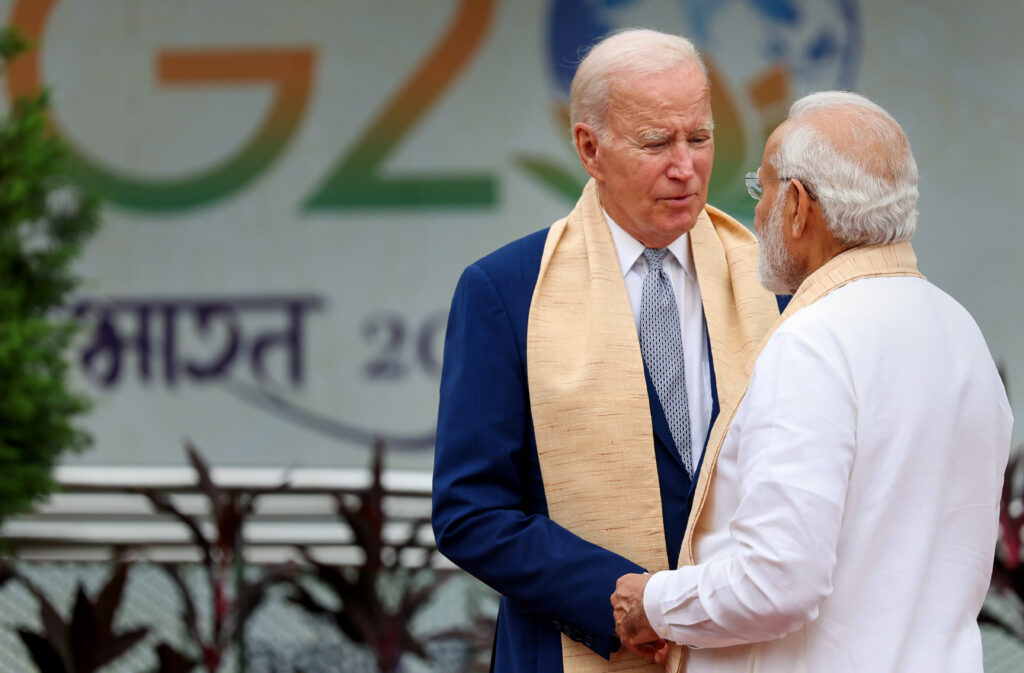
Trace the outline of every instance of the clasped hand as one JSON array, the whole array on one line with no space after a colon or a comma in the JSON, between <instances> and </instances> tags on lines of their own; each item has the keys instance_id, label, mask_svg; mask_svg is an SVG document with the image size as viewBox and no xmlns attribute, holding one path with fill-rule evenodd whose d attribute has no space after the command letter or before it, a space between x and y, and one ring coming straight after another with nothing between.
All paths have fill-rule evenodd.
<instances>
[{"instance_id":1,"label":"clasped hand","mask_svg":"<svg viewBox=\"0 0 1024 673\"><path fill-rule=\"evenodd\" d=\"M666 663L670 645L657 635L647 618L643 602L644 591L650 575L646 573L622 575L617 581L615 590L610 599L612 604L617 636L625 648L649 660L662 665Z\"/></svg>"}]
</instances>

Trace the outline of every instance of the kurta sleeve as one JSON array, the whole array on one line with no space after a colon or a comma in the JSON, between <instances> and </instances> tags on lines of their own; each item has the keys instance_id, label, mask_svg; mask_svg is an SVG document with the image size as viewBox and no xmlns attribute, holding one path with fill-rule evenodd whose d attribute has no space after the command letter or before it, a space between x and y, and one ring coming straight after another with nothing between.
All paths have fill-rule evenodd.
<instances>
[{"instance_id":1,"label":"kurta sleeve","mask_svg":"<svg viewBox=\"0 0 1024 673\"><path fill-rule=\"evenodd\" d=\"M738 488L736 512L728 523L729 542L722 553L693 566L657 573L650 579L644 595L645 610L654 628L666 638L690 647L720 647L774 639L791 632L817 616L820 603L833 591L831 581L855 447L856 411L854 392L844 360L826 340L812 340L781 330L774 335L758 359L749 388L734 419L719 459L734 459ZM724 449L735 441L732 454Z\"/></svg>"}]
</instances>

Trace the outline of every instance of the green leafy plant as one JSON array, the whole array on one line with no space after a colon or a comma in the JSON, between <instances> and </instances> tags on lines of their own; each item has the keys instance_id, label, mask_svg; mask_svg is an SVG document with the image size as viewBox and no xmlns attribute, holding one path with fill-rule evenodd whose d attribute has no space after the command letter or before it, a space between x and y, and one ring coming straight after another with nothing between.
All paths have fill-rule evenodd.
<instances>
[{"instance_id":1,"label":"green leafy plant","mask_svg":"<svg viewBox=\"0 0 1024 673\"><path fill-rule=\"evenodd\" d=\"M114 624L121 601L130 563L119 560L95 599L91 599L79 582L70 619L66 621L41 589L26 577L9 566L0 569L0 587L8 580L17 580L34 596L38 605L42 629L39 633L22 628L17 631L30 656L40 673L93 673L118 658L145 638L149 630L144 627L121 631L115 629Z\"/></svg>"},{"instance_id":2,"label":"green leafy plant","mask_svg":"<svg viewBox=\"0 0 1024 673\"><path fill-rule=\"evenodd\" d=\"M148 498L157 511L170 515L184 525L201 554L201 565L209 591L211 625L208 630L201 625L196 601L178 565L165 563L160 565L175 586L182 602L181 621L199 656L177 650L167 643L162 643L157 650L161 673L187 673L198 665L211 673L219 670L231 645L241 645L246 623L264 599L270 587L291 577L295 571L290 565L266 569L257 580L247 581L243 573L242 536L245 518L253 512L258 493L222 489L213 480L208 466L194 446L187 443L186 450L189 460L197 475L197 489L207 498L211 518L214 524L214 535L208 537L199 518L181 511L164 492L144 489L139 491Z\"/></svg>"},{"instance_id":3,"label":"green leafy plant","mask_svg":"<svg viewBox=\"0 0 1024 673\"><path fill-rule=\"evenodd\" d=\"M64 452L81 450L88 445L88 436L71 422L88 407L85 398L70 391L66 382L68 368L64 356L74 331L73 321L55 316L78 281L70 267L97 226L97 200L72 188L63 170L65 147L47 129L48 96L45 92L37 97L14 101L7 115L0 120L0 476L0 518L25 510L54 489L51 468ZM0 31L0 60L5 68L28 46L11 28Z\"/></svg>"}]
</instances>

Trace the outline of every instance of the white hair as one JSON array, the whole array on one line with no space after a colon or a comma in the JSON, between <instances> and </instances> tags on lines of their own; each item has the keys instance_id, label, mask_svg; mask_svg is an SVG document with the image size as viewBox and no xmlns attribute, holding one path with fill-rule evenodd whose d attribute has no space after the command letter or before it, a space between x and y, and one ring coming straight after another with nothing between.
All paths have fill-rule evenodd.
<instances>
[{"instance_id":1,"label":"white hair","mask_svg":"<svg viewBox=\"0 0 1024 673\"><path fill-rule=\"evenodd\" d=\"M804 279L804 275L786 246L783 231L783 211L786 201L781 198L776 198L759 237L758 279L764 288L775 294L793 294Z\"/></svg>"},{"instance_id":2,"label":"white hair","mask_svg":"<svg viewBox=\"0 0 1024 673\"><path fill-rule=\"evenodd\" d=\"M671 70L687 63L696 62L707 79L707 70L692 42L685 38L648 29L633 28L615 32L594 45L580 63L573 78L570 90L570 131L578 123L582 122L590 125L601 138L606 136L606 113L612 81L618 77L641 77Z\"/></svg>"},{"instance_id":3,"label":"white hair","mask_svg":"<svg viewBox=\"0 0 1024 673\"><path fill-rule=\"evenodd\" d=\"M788 121L791 126L770 161L780 176L798 178L815 194L831 232L841 244L862 245L880 244L909 240L916 230L918 189L918 170L907 138L901 127L888 112L863 96L848 92L828 91L809 95L795 102L791 107ZM843 114L826 116L821 113L838 111Z\"/></svg>"}]
</instances>

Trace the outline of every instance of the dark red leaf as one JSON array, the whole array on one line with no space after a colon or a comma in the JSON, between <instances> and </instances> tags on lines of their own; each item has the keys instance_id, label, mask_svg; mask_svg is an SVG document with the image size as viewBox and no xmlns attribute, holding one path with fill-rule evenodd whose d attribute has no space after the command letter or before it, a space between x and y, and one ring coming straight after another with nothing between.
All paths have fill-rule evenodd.
<instances>
[{"instance_id":1,"label":"dark red leaf","mask_svg":"<svg viewBox=\"0 0 1024 673\"><path fill-rule=\"evenodd\" d=\"M24 630L19 630L18 632L30 656L35 663L40 673L69 673L67 668L57 651L50 643L37 634Z\"/></svg>"},{"instance_id":2,"label":"dark red leaf","mask_svg":"<svg viewBox=\"0 0 1024 673\"><path fill-rule=\"evenodd\" d=\"M190 673L198 663L165 643L161 643L156 649L159 664L158 673Z\"/></svg>"},{"instance_id":3,"label":"dark red leaf","mask_svg":"<svg viewBox=\"0 0 1024 673\"><path fill-rule=\"evenodd\" d=\"M13 568L6 564L0 562L0 589L9 581L17 576Z\"/></svg>"},{"instance_id":4,"label":"dark red leaf","mask_svg":"<svg viewBox=\"0 0 1024 673\"><path fill-rule=\"evenodd\" d=\"M71 660L70 635L68 626L44 593L27 578L19 574L18 579L36 599L39 607L40 619L44 628L43 638L55 648L62 660L70 664Z\"/></svg>"},{"instance_id":5,"label":"dark red leaf","mask_svg":"<svg viewBox=\"0 0 1024 673\"><path fill-rule=\"evenodd\" d=\"M149 630L146 626L117 634L109 641L104 643L99 653L100 664L104 665L112 661L120 656L141 641L148 635Z\"/></svg>"},{"instance_id":6,"label":"dark red leaf","mask_svg":"<svg viewBox=\"0 0 1024 673\"><path fill-rule=\"evenodd\" d=\"M179 510L171 501L169 497L162 493L151 489L142 489L137 492L148 498L157 511L170 515L186 526L190 533L193 541L201 550L203 554L204 563L209 566L212 562L212 551L209 543L202 531L197 519Z\"/></svg>"},{"instance_id":7,"label":"dark red leaf","mask_svg":"<svg viewBox=\"0 0 1024 673\"><path fill-rule=\"evenodd\" d=\"M124 588L130 563L121 561L117 563L113 572L102 588L94 605L96 617L99 623L105 625L107 630L111 631L117 611L120 606Z\"/></svg>"},{"instance_id":8,"label":"dark red leaf","mask_svg":"<svg viewBox=\"0 0 1024 673\"><path fill-rule=\"evenodd\" d=\"M224 497L224 502L216 514L217 538L217 545L225 559L229 561L237 556L238 550L237 548L242 539L242 528L245 518L239 509L238 494L233 494Z\"/></svg>"},{"instance_id":9,"label":"dark red leaf","mask_svg":"<svg viewBox=\"0 0 1024 673\"><path fill-rule=\"evenodd\" d=\"M73 609L72 618L70 625L70 647L73 666L75 673L91 673L99 667L100 663L97 659L97 644L110 639L109 624L105 627L97 622L96 615L92 605L81 584L79 584Z\"/></svg>"},{"instance_id":10,"label":"dark red leaf","mask_svg":"<svg viewBox=\"0 0 1024 673\"><path fill-rule=\"evenodd\" d=\"M186 441L186 450L189 460L197 474L197 488L206 495L214 509L212 513L215 517L219 516L219 512L224 503L226 497L224 491L213 482L209 468L194 445L190 441Z\"/></svg>"}]
</instances>

